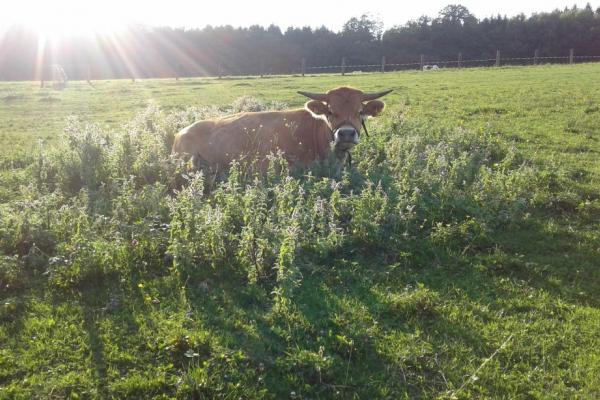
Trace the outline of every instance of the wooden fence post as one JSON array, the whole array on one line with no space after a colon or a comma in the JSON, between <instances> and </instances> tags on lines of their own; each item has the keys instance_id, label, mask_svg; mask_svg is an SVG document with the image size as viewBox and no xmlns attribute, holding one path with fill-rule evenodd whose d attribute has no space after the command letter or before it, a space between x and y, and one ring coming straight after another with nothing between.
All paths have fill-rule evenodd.
<instances>
[{"instance_id":1,"label":"wooden fence post","mask_svg":"<svg viewBox=\"0 0 600 400\"><path fill-rule=\"evenodd\" d=\"M384 73L385 73L385 72L386 57L382 55L381 65L381 72Z\"/></svg>"},{"instance_id":2,"label":"wooden fence post","mask_svg":"<svg viewBox=\"0 0 600 400\"><path fill-rule=\"evenodd\" d=\"M498 49L496 53L496 59L495 66L498 67L500 66L500 50Z\"/></svg>"},{"instance_id":3,"label":"wooden fence post","mask_svg":"<svg viewBox=\"0 0 600 400\"><path fill-rule=\"evenodd\" d=\"M305 76L306 66L306 59L304 58L302 58L301 63L301 76L303 77Z\"/></svg>"},{"instance_id":4,"label":"wooden fence post","mask_svg":"<svg viewBox=\"0 0 600 400\"><path fill-rule=\"evenodd\" d=\"M461 68L462 66L462 52L459 52L458 55L458 68Z\"/></svg>"},{"instance_id":5,"label":"wooden fence post","mask_svg":"<svg viewBox=\"0 0 600 400\"><path fill-rule=\"evenodd\" d=\"M422 71L424 67L424 56L422 53L420 56L420 70Z\"/></svg>"},{"instance_id":6,"label":"wooden fence post","mask_svg":"<svg viewBox=\"0 0 600 400\"><path fill-rule=\"evenodd\" d=\"M341 63L341 72L342 76L345 75L346 65L346 59L347 58L343 57Z\"/></svg>"},{"instance_id":7,"label":"wooden fence post","mask_svg":"<svg viewBox=\"0 0 600 400\"><path fill-rule=\"evenodd\" d=\"M539 59L539 49L536 49L534 52L534 65L538 65Z\"/></svg>"},{"instance_id":8,"label":"wooden fence post","mask_svg":"<svg viewBox=\"0 0 600 400\"><path fill-rule=\"evenodd\" d=\"M569 64L573 64L574 58L574 49L572 48L570 49L569 60Z\"/></svg>"}]
</instances>

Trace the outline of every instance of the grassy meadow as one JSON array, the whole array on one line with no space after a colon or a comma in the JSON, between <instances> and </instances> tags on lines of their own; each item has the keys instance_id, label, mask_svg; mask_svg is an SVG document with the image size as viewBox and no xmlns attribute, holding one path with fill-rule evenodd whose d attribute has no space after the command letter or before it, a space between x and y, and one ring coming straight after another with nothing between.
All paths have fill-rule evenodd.
<instances>
[{"instance_id":1,"label":"grassy meadow","mask_svg":"<svg viewBox=\"0 0 600 400\"><path fill-rule=\"evenodd\" d=\"M0 399L107 398L476 399L600 398L600 64L292 77L158 80L71 82L64 92L40 87L36 82L0 82ZM296 90L324 91L343 84L371 92L391 88L384 116L369 121L370 134L353 150L353 167L340 172L325 163L290 172L281 156L274 155L267 175L255 175L247 165L235 164L221 181L193 172L169 155L174 133L194 120L240 111L300 107L305 101Z\"/></svg>"}]
</instances>

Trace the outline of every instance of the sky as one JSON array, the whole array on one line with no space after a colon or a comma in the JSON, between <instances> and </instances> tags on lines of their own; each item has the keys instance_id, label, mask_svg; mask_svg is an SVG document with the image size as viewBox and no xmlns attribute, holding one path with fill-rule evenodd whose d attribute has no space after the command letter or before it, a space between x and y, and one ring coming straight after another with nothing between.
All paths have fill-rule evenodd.
<instances>
[{"instance_id":1,"label":"sky","mask_svg":"<svg viewBox=\"0 0 600 400\"><path fill-rule=\"evenodd\" d=\"M0 27L15 23L23 23L34 27L43 32L55 34L81 34L93 31L108 31L115 30L127 24L138 23L150 26L203 27L208 24L215 26L219 25L248 26L255 24L265 26L276 24L284 30L289 26L325 26L336 31L340 30L344 22L353 17L368 13L382 21L386 29L417 18L423 15L436 16L441 9L449 4L463 4L478 18L499 14L511 16L521 13L528 15L535 12L547 11L575 4L583 8L588 1L560 0L478 0L426 0L412 1L390 0L296 0L291 2L280 0L248 0L244 1L222 0L166 0L161 1L145 0L0 0ZM599 1L591 4L594 9L600 5Z\"/></svg>"}]
</instances>

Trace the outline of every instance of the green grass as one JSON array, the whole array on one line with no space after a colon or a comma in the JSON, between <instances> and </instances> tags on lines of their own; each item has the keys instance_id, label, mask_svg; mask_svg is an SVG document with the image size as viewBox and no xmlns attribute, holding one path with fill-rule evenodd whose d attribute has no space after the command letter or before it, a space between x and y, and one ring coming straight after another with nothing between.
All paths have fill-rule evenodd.
<instances>
[{"instance_id":1,"label":"green grass","mask_svg":"<svg viewBox=\"0 0 600 400\"><path fill-rule=\"evenodd\" d=\"M35 83L1 83L0 91L0 398L442 398L596 398L600 396L600 179L600 87L596 84L600 64L331 76L128 81L74 82L63 92L39 89ZM290 173L277 156L267 176L254 176L246 165L236 165L220 183L192 173L169 156L169 144L176 130L194 120L236 109L299 106L305 101L295 90L323 91L343 84L371 91L393 87L384 116L369 123L371 134L354 150L354 168L337 175L325 164Z\"/></svg>"}]
</instances>

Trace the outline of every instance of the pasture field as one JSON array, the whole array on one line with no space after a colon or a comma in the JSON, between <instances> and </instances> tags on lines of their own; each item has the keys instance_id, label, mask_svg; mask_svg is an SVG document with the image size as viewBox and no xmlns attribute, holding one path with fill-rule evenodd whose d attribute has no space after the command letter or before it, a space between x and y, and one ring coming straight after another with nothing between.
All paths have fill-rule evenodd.
<instances>
[{"instance_id":1,"label":"pasture field","mask_svg":"<svg viewBox=\"0 0 600 400\"><path fill-rule=\"evenodd\" d=\"M63 398L254 398L511 399L600 398L600 64L294 77L117 81L71 82L65 91L41 90L36 82L0 83L0 399ZM326 163L291 172L279 155L266 176L256 176L247 165L237 165L219 182L191 171L168 154L175 131L197 119L237 111L301 106L305 101L295 90L324 91L344 84L370 92L392 88L383 117L369 121L370 132L353 151L354 167L338 173Z\"/></svg>"}]
</instances>

